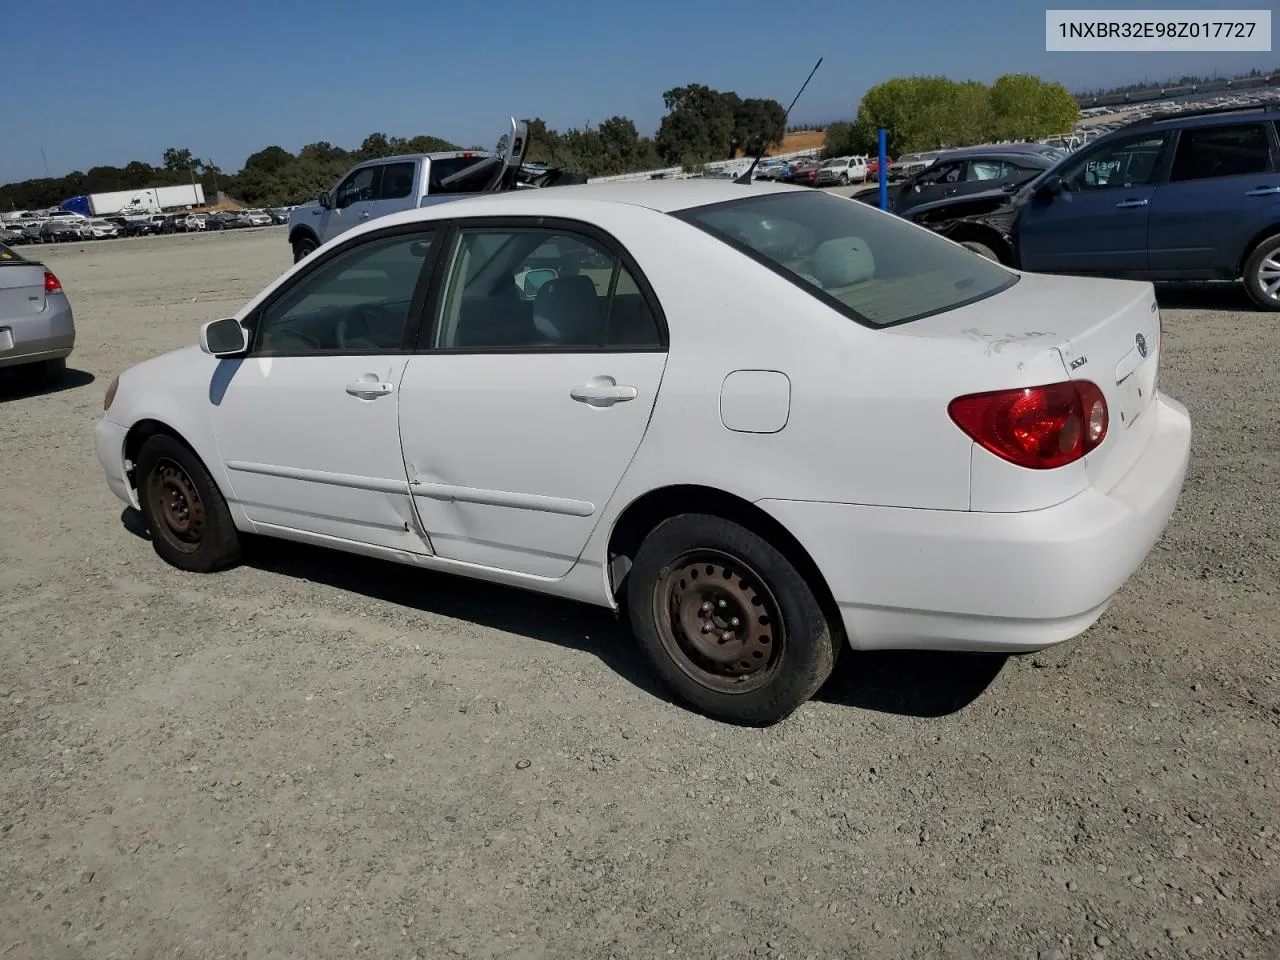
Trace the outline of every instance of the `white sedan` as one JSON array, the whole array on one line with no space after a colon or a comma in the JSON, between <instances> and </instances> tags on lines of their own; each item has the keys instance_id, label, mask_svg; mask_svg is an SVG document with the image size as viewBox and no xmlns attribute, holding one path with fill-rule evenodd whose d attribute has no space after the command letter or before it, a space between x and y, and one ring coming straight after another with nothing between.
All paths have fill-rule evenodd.
<instances>
[{"instance_id":1,"label":"white sedan","mask_svg":"<svg viewBox=\"0 0 1280 960\"><path fill-rule=\"evenodd\" d=\"M111 490L143 513L159 556L185 571L213 571L237 563L243 532L278 536L626 610L637 639L669 685L696 708L737 723L766 724L783 718L819 690L842 647L1028 652L1071 639L1093 624L1160 536L1181 492L1192 432L1186 409L1156 389L1162 326L1149 283L1018 274L868 205L806 189L702 180L555 187L470 198L385 217L345 233L285 273L232 318L206 323L196 345L130 367L109 388L95 443Z\"/></svg>"}]
</instances>

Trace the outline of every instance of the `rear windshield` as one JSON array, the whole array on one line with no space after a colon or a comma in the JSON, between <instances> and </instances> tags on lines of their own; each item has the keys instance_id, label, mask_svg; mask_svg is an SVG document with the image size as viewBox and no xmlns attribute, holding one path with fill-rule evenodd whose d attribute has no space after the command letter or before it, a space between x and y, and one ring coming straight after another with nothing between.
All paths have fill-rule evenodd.
<instances>
[{"instance_id":1,"label":"rear windshield","mask_svg":"<svg viewBox=\"0 0 1280 960\"><path fill-rule=\"evenodd\" d=\"M935 234L859 202L821 192L806 191L769 194L681 211L675 215L736 247L856 321L875 328L905 323L987 298L1017 282L1016 274Z\"/></svg>"},{"instance_id":2,"label":"rear windshield","mask_svg":"<svg viewBox=\"0 0 1280 960\"><path fill-rule=\"evenodd\" d=\"M439 192L441 182L451 176L485 159L485 156L476 156L460 157L431 158L429 169L429 192Z\"/></svg>"}]
</instances>

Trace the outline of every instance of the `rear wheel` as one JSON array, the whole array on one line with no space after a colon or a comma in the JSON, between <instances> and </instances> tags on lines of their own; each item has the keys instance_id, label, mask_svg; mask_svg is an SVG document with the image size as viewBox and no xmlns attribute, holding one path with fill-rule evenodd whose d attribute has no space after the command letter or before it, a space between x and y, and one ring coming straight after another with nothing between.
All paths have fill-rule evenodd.
<instances>
[{"instance_id":1,"label":"rear wheel","mask_svg":"<svg viewBox=\"0 0 1280 960\"><path fill-rule=\"evenodd\" d=\"M1257 245L1246 261L1243 272L1244 285L1250 297L1258 307L1270 311L1280 311L1280 233L1267 238Z\"/></svg>"},{"instance_id":2,"label":"rear wheel","mask_svg":"<svg viewBox=\"0 0 1280 960\"><path fill-rule=\"evenodd\" d=\"M58 384L65 375L67 367L67 361L65 357L41 361L32 368L40 380L48 384Z\"/></svg>"},{"instance_id":3,"label":"rear wheel","mask_svg":"<svg viewBox=\"0 0 1280 960\"><path fill-rule=\"evenodd\" d=\"M313 252L318 248L318 243L313 237L306 235L301 235L292 241L292 246L295 263L299 262Z\"/></svg>"},{"instance_id":4,"label":"rear wheel","mask_svg":"<svg viewBox=\"0 0 1280 960\"><path fill-rule=\"evenodd\" d=\"M684 700L708 714L733 723L761 726L780 721L813 696L832 672L837 654L837 633L832 629L812 588L781 552L747 528L719 517L703 514L683 514L662 522L648 535L637 552L628 580L627 602L630 621L640 644L663 679Z\"/></svg>"},{"instance_id":5,"label":"rear wheel","mask_svg":"<svg viewBox=\"0 0 1280 960\"><path fill-rule=\"evenodd\" d=\"M139 502L157 554L169 564L185 571L207 573L234 565L240 558L239 536L225 501L205 466L184 444L167 434L156 434L145 441L138 455L136 471Z\"/></svg>"}]
</instances>

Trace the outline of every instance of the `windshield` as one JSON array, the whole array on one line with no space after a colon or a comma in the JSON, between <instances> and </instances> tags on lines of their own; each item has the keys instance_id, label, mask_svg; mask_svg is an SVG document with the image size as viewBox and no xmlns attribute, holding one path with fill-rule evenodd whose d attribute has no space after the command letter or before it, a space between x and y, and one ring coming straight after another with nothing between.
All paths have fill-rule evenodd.
<instances>
[{"instance_id":1,"label":"windshield","mask_svg":"<svg viewBox=\"0 0 1280 960\"><path fill-rule=\"evenodd\" d=\"M858 202L821 192L786 192L683 210L675 215L739 249L858 322L875 328L904 323L984 299L1017 283L1017 276L999 265L934 234Z\"/></svg>"}]
</instances>

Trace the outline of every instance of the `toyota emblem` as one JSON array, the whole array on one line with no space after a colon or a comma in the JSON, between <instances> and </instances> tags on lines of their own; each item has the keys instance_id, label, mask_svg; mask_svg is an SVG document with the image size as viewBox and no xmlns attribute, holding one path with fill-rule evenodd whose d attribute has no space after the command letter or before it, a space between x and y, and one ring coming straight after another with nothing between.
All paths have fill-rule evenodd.
<instances>
[{"instance_id":1,"label":"toyota emblem","mask_svg":"<svg viewBox=\"0 0 1280 960\"><path fill-rule=\"evenodd\" d=\"M1140 333L1138 333L1135 338L1137 350L1141 358L1146 358L1148 354L1147 344L1144 336Z\"/></svg>"}]
</instances>

